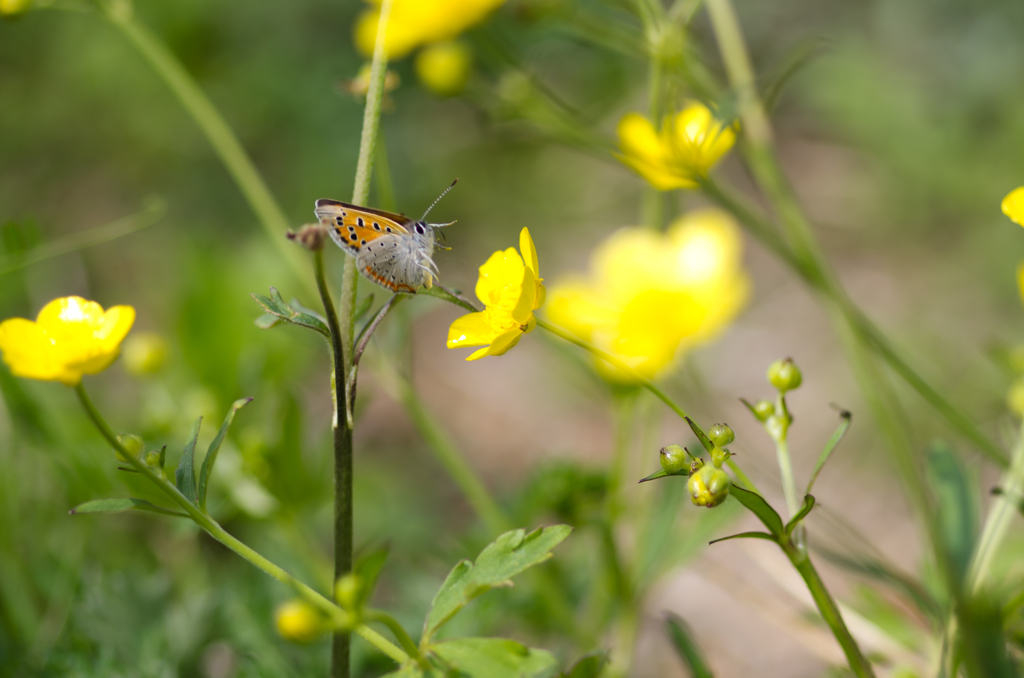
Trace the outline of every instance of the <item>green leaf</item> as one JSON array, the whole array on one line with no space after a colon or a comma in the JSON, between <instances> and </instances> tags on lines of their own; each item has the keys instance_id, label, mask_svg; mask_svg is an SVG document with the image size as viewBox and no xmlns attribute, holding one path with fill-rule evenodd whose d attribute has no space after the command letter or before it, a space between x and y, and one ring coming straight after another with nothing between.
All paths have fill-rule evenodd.
<instances>
[{"instance_id":1,"label":"green leaf","mask_svg":"<svg viewBox=\"0 0 1024 678\"><path fill-rule=\"evenodd\" d=\"M257 317L254 322L257 327L261 329L269 329L285 321L277 316L265 312L264 314Z\"/></svg>"},{"instance_id":2,"label":"green leaf","mask_svg":"<svg viewBox=\"0 0 1024 678\"><path fill-rule=\"evenodd\" d=\"M598 678L610 662L609 655L607 651L596 651L584 656L565 672L560 674L560 678Z\"/></svg>"},{"instance_id":3,"label":"green leaf","mask_svg":"<svg viewBox=\"0 0 1024 678\"><path fill-rule=\"evenodd\" d=\"M572 527L565 525L558 525L545 528L539 528L527 534L522 528L504 533L482 551L474 564L466 560L457 564L450 573L434 598L424 626L423 645L427 645L438 629L474 598L493 588L511 586L510 578L528 568L544 561L552 556L551 550L571 533Z\"/></svg>"},{"instance_id":4,"label":"green leaf","mask_svg":"<svg viewBox=\"0 0 1024 678\"><path fill-rule=\"evenodd\" d=\"M206 511L206 498L208 485L219 450L238 410L253 400L251 397L237 400L232 404L218 433L210 445L200 470L198 490L198 504L201 510Z\"/></svg>"},{"instance_id":5,"label":"green leaf","mask_svg":"<svg viewBox=\"0 0 1024 678\"><path fill-rule=\"evenodd\" d=\"M470 678L526 678L530 676L548 675L557 665L557 661L553 654L545 650L529 648L513 640L494 638L464 638L442 642L432 646L431 650L437 657L457 670L460 676L464 674Z\"/></svg>"},{"instance_id":6,"label":"green leaf","mask_svg":"<svg viewBox=\"0 0 1024 678\"><path fill-rule=\"evenodd\" d=\"M935 521L936 532L940 541L939 545L950 584L956 590L961 586L969 565L976 538L978 511L974 495L968 481L967 473L955 451L948 444L939 442L931 445L927 452L926 473L937 509L931 519Z\"/></svg>"},{"instance_id":7,"label":"green leaf","mask_svg":"<svg viewBox=\"0 0 1024 678\"><path fill-rule=\"evenodd\" d=\"M112 498L89 501L69 510L70 515L97 513L119 513L131 510L143 511L181 517L190 517L185 513L159 507L143 499L131 498Z\"/></svg>"},{"instance_id":8,"label":"green leaf","mask_svg":"<svg viewBox=\"0 0 1024 678\"><path fill-rule=\"evenodd\" d=\"M757 516L775 538L781 540L785 534L782 520L778 513L757 493L744 489L733 483L730 489L730 494L745 507Z\"/></svg>"},{"instance_id":9,"label":"green leaf","mask_svg":"<svg viewBox=\"0 0 1024 678\"><path fill-rule=\"evenodd\" d=\"M754 405L744 398L739 398L740 402L746 407L751 414L756 420L760 421L760 418L755 410Z\"/></svg>"},{"instance_id":10,"label":"green leaf","mask_svg":"<svg viewBox=\"0 0 1024 678\"><path fill-rule=\"evenodd\" d=\"M361 586L358 604L359 609L365 607L371 597L380 573L388 556L389 550L385 547L371 552L358 558L353 567L353 572L358 576Z\"/></svg>"},{"instance_id":11,"label":"green leaf","mask_svg":"<svg viewBox=\"0 0 1024 678\"><path fill-rule=\"evenodd\" d=\"M196 503L197 493L194 465L194 452L202 420L200 416L191 427L186 445L175 474L176 485L180 492L193 503Z\"/></svg>"},{"instance_id":12,"label":"green leaf","mask_svg":"<svg viewBox=\"0 0 1024 678\"><path fill-rule=\"evenodd\" d=\"M826 462L839 443L843 438L851 423L851 412L842 409L840 412L841 421L838 428L826 444L820 455L805 491L805 495L810 494L813 485L818 475Z\"/></svg>"},{"instance_id":13,"label":"green leaf","mask_svg":"<svg viewBox=\"0 0 1024 678\"><path fill-rule=\"evenodd\" d=\"M643 478L637 482L641 483L665 477L676 474L671 474L663 469L655 472L648 476ZM684 475L683 473L678 475Z\"/></svg>"},{"instance_id":14,"label":"green leaf","mask_svg":"<svg viewBox=\"0 0 1024 678\"><path fill-rule=\"evenodd\" d=\"M732 535L725 537L712 540L707 543L710 545L728 540L748 538L755 538L769 540L778 543L778 539L771 534L764 532L750 531Z\"/></svg>"},{"instance_id":15,"label":"green leaf","mask_svg":"<svg viewBox=\"0 0 1024 678\"><path fill-rule=\"evenodd\" d=\"M686 416L686 420L690 427L705 449L710 453L714 448L714 446L703 431L693 420Z\"/></svg>"},{"instance_id":16,"label":"green leaf","mask_svg":"<svg viewBox=\"0 0 1024 678\"><path fill-rule=\"evenodd\" d=\"M692 678L713 678L713 674L706 660L702 651L692 636L692 631L683 619L670 613L665 620L665 628L671 642L677 653L689 670Z\"/></svg>"},{"instance_id":17,"label":"green leaf","mask_svg":"<svg viewBox=\"0 0 1024 678\"><path fill-rule=\"evenodd\" d=\"M831 563L889 587L936 623L941 624L946 622L946 612L928 589L913 578L879 559L862 553L847 555L818 546L817 550Z\"/></svg>"},{"instance_id":18,"label":"green leaf","mask_svg":"<svg viewBox=\"0 0 1024 678\"><path fill-rule=\"evenodd\" d=\"M415 661L411 661L402 666L397 670L381 677L384 678L443 678L444 674L432 668L425 672Z\"/></svg>"},{"instance_id":19,"label":"green leaf","mask_svg":"<svg viewBox=\"0 0 1024 678\"><path fill-rule=\"evenodd\" d=\"M815 505L815 498L810 494L805 495L803 505L796 515L785 525L785 532L787 536L791 535L796 526L808 515Z\"/></svg>"},{"instance_id":20,"label":"green leaf","mask_svg":"<svg viewBox=\"0 0 1024 678\"><path fill-rule=\"evenodd\" d=\"M270 287L271 297L255 293L251 294L252 298L263 307L267 314L286 322L311 329L328 338L330 334L327 326L324 321L314 315L312 311L302 308L298 308L284 301L277 289ZM265 328L273 327L275 323L271 323L261 317L256 322L257 326Z\"/></svg>"}]
</instances>

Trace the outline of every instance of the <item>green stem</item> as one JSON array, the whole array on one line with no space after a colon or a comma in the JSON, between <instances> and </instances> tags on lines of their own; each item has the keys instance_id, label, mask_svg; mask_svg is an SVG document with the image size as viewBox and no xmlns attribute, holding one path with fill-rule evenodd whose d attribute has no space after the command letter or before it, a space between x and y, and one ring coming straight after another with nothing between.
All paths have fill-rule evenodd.
<instances>
[{"instance_id":1,"label":"green stem","mask_svg":"<svg viewBox=\"0 0 1024 678\"><path fill-rule=\"evenodd\" d=\"M792 563L804 580L821 615L840 645L854 674L860 678L874 678L872 666L864 656L852 635L847 628L837 605L827 589L806 553L789 544L785 550Z\"/></svg>"},{"instance_id":2,"label":"green stem","mask_svg":"<svg viewBox=\"0 0 1024 678\"><path fill-rule=\"evenodd\" d=\"M989 574L993 560L1005 538L1024 489L1024 421L1022 425L1015 445L1009 470L1003 474L1000 483L1003 493L993 499L968 573L965 589L969 594L978 594Z\"/></svg>"},{"instance_id":3,"label":"green stem","mask_svg":"<svg viewBox=\"0 0 1024 678\"><path fill-rule=\"evenodd\" d=\"M327 284L324 269L322 248L314 251L315 277L330 332L332 367L331 379L334 408L332 426L334 469L334 581L351 572L353 561L353 434L346 385L346 354L342 344L342 333ZM337 678L349 675L350 657L350 635L346 629L340 629L334 633L332 640L332 662L331 675Z\"/></svg>"},{"instance_id":4,"label":"green stem","mask_svg":"<svg viewBox=\"0 0 1024 678\"><path fill-rule=\"evenodd\" d=\"M369 621L375 621L384 624L392 633L408 654L426 669L425 661L421 655L419 648L405 629L393 616L381 610L368 609L363 612L363 618Z\"/></svg>"},{"instance_id":5,"label":"green stem","mask_svg":"<svg viewBox=\"0 0 1024 678\"><path fill-rule=\"evenodd\" d=\"M102 2L103 13L112 24L120 30L157 72L201 130L249 203L270 241L287 262L298 279L308 286L305 264L300 252L285 242L284 236L289 226L288 220L278 205L246 152L228 124L172 52L145 27L136 21L130 6Z\"/></svg>"},{"instance_id":6,"label":"green stem","mask_svg":"<svg viewBox=\"0 0 1024 678\"><path fill-rule=\"evenodd\" d=\"M611 468L610 489L607 515L608 521L612 524L626 512L627 502L625 497L626 479L629 472L629 457L631 436L635 421L636 401L636 393L627 393L616 398L616 428Z\"/></svg>"},{"instance_id":7,"label":"green stem","mask_svg":"<svg viewBox=\"0 0 1024 678\"><path fill-rule=\"evenodd\" d=\"M684 421L688 419L687 413L655 384L641 375L633 368L613 355L577 337L565 330L542 319L536 318L536 326L541 328L583 349L627 374L636 383L650 392L665 404ZM729 460L728 464L737 474L743 484L753 491L757 491L754 485L733 460Z\"/></svg>"},{"instance_id":8,"label":"green stem","mask_svg":"<svg viewBox=\"0 0 1024 678\"><path fill-rule=\"evenodd\" d=\"M74 389L88 417L111 446L137 471L151 481L175 503L185 511L191 519L215 539L246 560L272 577L285 584L339 625L344 626L350 624L350 615L327 598L225 531L220 525L191 502L171 483L162 474L151 468L123 447L91 401L83 386L80 382ZM360 624L354 630L383 653L399 663L407 662L410 656L372 629Z\"/></svg>"},{"instance_id":9,"label":"green stem","mask_svg":"<svg viewBox=\"0 0 1024 678\"><path fill-rule=\"evenodd\" d=\"M354 185L352 203L358 205L364 205L368 202L377 138L379 129L388 59L386 49L386 36L392 0L382 0L380 9L375 46L371 66ZM345 257L340 305L342 329L342 343L347 355L351 357L354 340L356 301L359 274L354 257Z\"/></svg>"},{"instance_id":10,"label":"green stem","mask_svg":"<svg viewBox=\"0 0 1024 678\"><path fill-rule=\"evenodd\" d=\"M785 436L775 439L777 457L784 494L790 518L796 515L799 511L802 505L802 501L797 494L787 439Z\"/></svg>"}]
</instances>

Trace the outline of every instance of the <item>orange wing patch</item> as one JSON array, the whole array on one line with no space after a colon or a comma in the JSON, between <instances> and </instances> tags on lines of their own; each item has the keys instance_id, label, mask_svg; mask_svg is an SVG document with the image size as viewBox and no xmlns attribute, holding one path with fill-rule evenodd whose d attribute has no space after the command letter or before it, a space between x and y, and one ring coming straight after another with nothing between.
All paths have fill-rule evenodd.
<instances>
[{"instance_id":1,"label":"orange wing patch","mask_svg":"<svg viewBox=\"0 0 1024 678\"><path fill-rule=\"evenodd\" d=\"M415 293L415 289L407 284L395 282L374 271L372 267L367 266L363 269L366 276L373 281L394 292Z\"/></svg>"},{"instance_id":2,"label":"orange wing patch","mask_svg":"<svg viewBox=\"0 0 1024 678\"><path fill-rule=\"evenodd\" d=\"M385 235L404 235L410 232L403 226L411 221L408 217L331 200L322 199L316 202L316 214L338 245L357 253L369 243Z\"/></svg>"}]
</instances>

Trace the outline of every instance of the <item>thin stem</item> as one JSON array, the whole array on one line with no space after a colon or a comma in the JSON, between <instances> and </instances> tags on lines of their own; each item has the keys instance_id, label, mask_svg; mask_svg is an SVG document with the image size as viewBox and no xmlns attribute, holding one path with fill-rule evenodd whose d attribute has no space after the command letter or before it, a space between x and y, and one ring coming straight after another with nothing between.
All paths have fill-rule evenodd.
<instances>
[{"instance_id":1,"label":"thin stem","mask_svg":"<svg viewBox=\"0 0 1024 678\"><path fill-rule=\"evenodd\" d=\"M375 621L383 624L389 629L405 650L410 656L420 662L424 662L419 649L419 648L405 629L394 617L382 610L370 609L364 610L363 617L368 621Z\"/></svg>"},{"instance_id":2,"label":"thin stem","mask_svg":"<svg viewBox=\"0 0 1024 678\"><path fill-rule=\"evenodd\" d=\"M343 626L350 624L350 615L327 598L225 531L217 522L204 513L163 476L124 448L88 397L83 384L79 383L74 389L88 417L111 446L138 472L146 477L187 513L189 517L215 539L264 572L293 589L308 602L329 616L337 624ZM354 630L383 653L400 663L408 662L410 656L376 632L364 625L357 625Z\"/></svg>"},{"instance_id":3,"label":"thin stem","mask_svg":"<svg viewBox=\"0 0 1024 678\"><path fill-rule=\"evenodd\" d=\"M636 393L628 393L615 398L616 414L616 427L611 471L609 499L607 516L610 523L614 524L626 510L627 503L624 492L627 485L626 478L629 471L629 457L631 437L635 422L636 406Z\"/></svg>"},{"instance_id":4,"label":"thin stem","mask_svg":"<svg viewBox=\"0 0 1024 678\"><path fill-rule=\"evenodd\" d=\"M856 641L846 626L839 609L810 560L805 554L791 545L785 549L792 563L804 580L821 615L832 631L847 658L848 664L854 674L860 678L874 678L872 666L862 653Z\"/></svg>"},{"instance_id":5,"label":"thin stem","mask_svg":"<svg viewBox=\"0 0 1024 678\"><path fill-rule=\"evenodd\" d=\"M270 241L286 261L302 284L307 285L306 264L299 252L287 244L283 237L289 226L288 221L233 131L174 54L145 27L137 22L129 5L125 6L102 2L103 13L114 26L118 28L150 64L170 89L201 130L249 203Z\"/></svg>"},{"instance_id":6,"label":"thin stem","mask_svg":"<svg viewBox=\"0 0 1024 678\"><path fill-rule=\"evenodd\" d=\"M966 591L972 594L977 594L984 584L989 574L994 558L1005 538L1024 489L1024 421L1015 445L1009 470L1002 475L1000 485L1003 493L993 499L969 570L965 587Z\"/></svg>"},{"instance_id":7,"label":"thin stem","mask_svg":"<svg viewBox=\"0 0 1024 678\"><path fill-rule=\"evenodd\" d=\"M797 493L787 439L784 436L775 440L777 457L784 494L790 519L800 510L802 502Z\"/></svg>"},{"instance_id":8,"label":"thin stem","mask_svg":"<svg viewBox=\"0 0 1024 678\"><path fill-rule=\"evenodd\" d=\"M315 277L330 332L332 367L331 380L334 408L332 426L334 469L334 582L352 570L353 554L353 440L345 365L345 353L342 343L342 333L325 277L322 248L314 251ZM337 678L349 676L350 654L350 636L346 630L342 629L335 632L332 641L332 654L331 675Z\"/></svg>"},{"instance_id":9,"label":"thin stem","mask_svg":"<svg viewBox=\"0 0 1024 678\"><path fill-rule=\"evenodd\" d=\"M380 122L387 66L386 37L392 0L382 0L380 9L375 46L371 66L361 137L354 184L352 204L364 205L368 202L376 144ZM342 328L342 343L348 356L353 355L356 296L359 274L353 257L345 257L340 305Z\"/></svg>"}]
</instances>

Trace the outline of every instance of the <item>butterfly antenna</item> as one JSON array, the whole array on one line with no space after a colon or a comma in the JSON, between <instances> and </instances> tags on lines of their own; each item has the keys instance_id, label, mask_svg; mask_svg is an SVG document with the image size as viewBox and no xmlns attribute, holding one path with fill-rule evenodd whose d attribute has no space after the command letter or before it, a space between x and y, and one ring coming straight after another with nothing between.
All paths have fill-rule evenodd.
<instances>
[{"instance_id":1,"label":"butterfly antenna","mask_svg":"<svg viewBox=\"0 0 1024 678\"><path fill-rule=\"evenodd\" d=\"M422 216L420 221L425 220L426 216L441 199L455 186L458 181L457 177L449 187L445 189L442 193L427 209Z\"/></svg>"}]
</instances>

